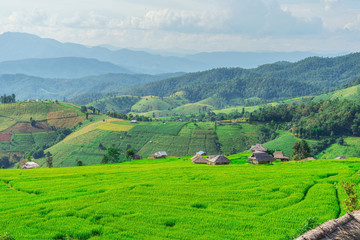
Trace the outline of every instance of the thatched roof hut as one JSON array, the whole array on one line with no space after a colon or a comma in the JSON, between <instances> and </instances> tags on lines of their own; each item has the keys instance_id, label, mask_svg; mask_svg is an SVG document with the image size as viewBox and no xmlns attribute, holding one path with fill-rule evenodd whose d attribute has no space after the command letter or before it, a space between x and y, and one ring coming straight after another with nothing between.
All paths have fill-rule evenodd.
<instances>
[{"instance_id":1,"label":"thatched roof hut","mask_svg":"<svg viewBox=\"0 0 360 240\"><path fill-rule=\"evenodd\" d=\"M27 162L21 167L24 169L28 169L39 168L39 165L35 162Z\"/></svg>"},{"instance_id":2,"label":"thatched roof hut","mask_svg":"<svg viewBox=\"0 0 360 240\"><path fill-rule=\"evenodd\" d=\"M326 240L330 239L339 240L351 240L360 239L360 211L357 211L351 214L348 213L340 218L331 220L312 230L295 239L296 240Z\"/></svg>"},{"instance_id":3,"label":"thatched roof hut","mask_svg":"<svg viewBox=\"0 0 360 240\"><path fill-rule=\"evenodd\" d=\"M282 161L289 161L289 157L284 155L282 151L276 151L273 153L273 157L276 159L280 159Z\"/></svg>"},{"instance_id":4,"label":"thatched roof hut","mask_svg":"<svg viewBox=\"0 0 360 240\"><path fill-rule=\"evenodd\" d=\"M309 158L302 159L299 161L307 161L312 160L316 160L316 159L312 157L307 157Z\"/></svg>"},{"instance_id":5,"label":"thatched roof hut","mask_svg":"<svg viewBox=\"0 0 360 240\"><path fill-rule=\"evenodd\" d=\"M276 160L271 156L264 152L260 152L256 151L247 159L249 159L249 163L254 164L270 164L268 163L272 162Z\"/></svg>"},{"instance_id":6,"label":"thatched roof hut","mask_svg":"<svg viewBox=\"0 0 360 240\"><path fill-rule=\"evenodd\" d=\"M261 144L257 144L252 146L251 146L250 150L253 152L266 152L268 149Z\"/></svg>"},{"instance_id":7,"label":"thatched roof hut","mask_svg":"<svg viewBox=\"0 0 360 240\"><path fill-rule=\"evenodd\" d=\"M334 159L347 159L347 157L345 156L340 156L336 158Z\"/></svg>"},{"instance_id":8,"label":"thatched roof hut","mask_svg":"<svg viewBox=\"0 0 360 240\"><path fill-rule=\"evenodd\" d=\"M210 163L208 164L213 165L227 165L232 161L230 160L224 156L222 155L217 155L219 156L212 157L208 157L207 159Z\"/></svg>"},{"instance_id":9,"label":"thatched roof hut","mask_svg":"<svg viewBox=\"0 0 360 240\"><path fill-rule=\"evenodd\" d=\"M167 153L164 151L158 151L160 152L156 152L154 155L155 158L166 158L167 157Z\"/></svg>"},{"instance_id":10,"label":"thatched roof hut","mask_svg":"<svg viewBox=\"0 0 360 240\"><path fill-rule=\"evenodd\" d=\"M195 155L195 156L191 158L192 162L196 164L208 164L209 162L209 160L205 159L205 158L198 154Z\"/></svg>"},{"instance_id":11,"label":"thatched roof hut","mask_svg":"<svg viewBox=\"0 0 360 240\"><path fill-rule=\"evenodd\" d=\"M198 151L200 152L195 153L201 156L205 155L207 154L203 151Z\"/></svg>"}]
</instances>

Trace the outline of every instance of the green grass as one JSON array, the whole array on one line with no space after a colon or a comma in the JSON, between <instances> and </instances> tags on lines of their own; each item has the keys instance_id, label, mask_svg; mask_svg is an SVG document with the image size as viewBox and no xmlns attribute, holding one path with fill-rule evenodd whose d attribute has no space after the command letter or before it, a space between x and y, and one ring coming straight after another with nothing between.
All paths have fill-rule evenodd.
<instances>
[{"instance_id":1,"label":"green grass","mask_svg":"<svg viewBox=\"0 0 360 240\"><path fill-rule=\"evenodd\" d=\"M359 86L355 86L348 88L339 90L325 94L320 95L315 97L313 100L314 101L327 100L341 99L340 100L346 99L351 100L358 100L360 95L360 86L358 85Z\"/></svg>"},{"instance_id":2,"label":"green grass","mask_svg":"<svg viewBox=\"0 0 360 240\"><path fill-rule=\"evenodd\" d=\"M342 205L344 198L343 188L337 188L339 181L348 181L359 184L360 159L280 163L272 165L258 166L234 163L227 166L196 165L186 158L178 159L142 160L112 165L51 169L17 170L0 170L0 224L2 232L8 232L16 239L64 239L68 236L77 239L239 239L276 240L292 235L309 217L319 217L321 223L339 216L345 212Z\"/></svg>"},{"instance_id":3,"label":"green grass","mask_svg":"<svg viewBox=\"0 0 360 240\"><path fill-rule=\"evenodd\" d=\"M293 148L292 148L295 143L301 141L301 139L295 137L294 135L287 131L279 131L279 137L275 139L264 144L265 147L271 150L277 151L281 151L287 156L291 157L293 153ZM310 140L306 140L309 144L310 146L318 141Z\"/></svg>"},{"instance_id":4,"label":"green grass","mask_svg":"<svg viewBox=\"0 0 360 240\"><path fill-rule=\"evenodd\" d=\"M223 122L221 126L216 126L216 132L220 142L222 146L221 147L222 152L227 154L230 153L241 152L249 149L251 145L257 143L258 129L258 125L249 124L247 123L242 123L238 125L225 124Z\"/></svg>"},{"instance_id":5,"label":"green grass","mask_svg":"<svg viewBox=\"0 0 360 240\"><path fill-rule=\"evenodd\" d=\"M325 150L317 156L318 158L329 159L333 159L340 156L353 157L359 157L360 155L360 138L353 137L349 137L344 139L345 144L344 145L340 145L336 143L331 146Z\"/></svg>"}]
</instances>

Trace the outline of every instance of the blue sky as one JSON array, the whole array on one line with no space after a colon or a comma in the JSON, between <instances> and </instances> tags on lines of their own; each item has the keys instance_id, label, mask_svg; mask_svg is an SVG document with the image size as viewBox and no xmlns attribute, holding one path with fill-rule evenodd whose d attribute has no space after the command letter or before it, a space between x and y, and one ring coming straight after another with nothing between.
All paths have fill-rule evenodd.
<instances>
[{"instance_id":1,"label":"blue sky","mask_svg":"<svg viewBox=\"0 0 360 240\"><path fill-rule=\"evenodd\" d=\"M109 44L122 48L142 48L171 50L180 49L199 51L311 51L324 52L349 52L360 51L360 0L354 0L213 0L114 0L51 0L35 0L29 1L14 0L0 2L0 32L13 31L32 33L42 37L53 38L63 42L74 42L91 46Z\"/></svg>"}]
</instances>

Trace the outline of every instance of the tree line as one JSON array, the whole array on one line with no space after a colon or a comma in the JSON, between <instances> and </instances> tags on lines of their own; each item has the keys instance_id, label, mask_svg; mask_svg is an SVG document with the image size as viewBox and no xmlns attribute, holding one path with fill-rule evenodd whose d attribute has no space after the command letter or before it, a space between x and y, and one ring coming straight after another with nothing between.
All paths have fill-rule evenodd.
<instances>
[{"instance_id":1,"label":"tree line","mask_svg":"<svg viewBox=\"0 0 360 240\"><path fill-rule=\"evenodd\" d=\"M8 95L4 94L3 96L0 96L0 103L4 103L2 104L8 103L12 103L16 102L16 98L15 94Z\"/></svg>"}]
</instances>

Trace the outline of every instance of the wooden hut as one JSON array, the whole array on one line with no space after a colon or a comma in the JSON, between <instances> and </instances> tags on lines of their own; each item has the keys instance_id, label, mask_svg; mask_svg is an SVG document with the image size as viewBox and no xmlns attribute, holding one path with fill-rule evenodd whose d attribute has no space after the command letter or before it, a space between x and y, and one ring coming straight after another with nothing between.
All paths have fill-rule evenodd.
<instances>
[{"instance_id":1,"label":"wooden hut","mask_svg":"<svg viewBox=\"0 0 360 240\"><path fill-rule=\"evenodd\" d=\"M228 165L231 161L229 159L222 155L218 155L220 156L210 157L208 157L207 160L208 160L210 165Z\"/></svg>"},{"instance_id":2,"label":"wooden hut","mask_svg":"<svg viewBox=\"0 0 360 240\"><path fill-rule=\"evenodd\" d=\"M302 159L299 161L305 161L316 160L316 159L312 157L307 157L309 158Z\"/></svg>"},{"instance_id":3,"label":"wooden hut","mask_svg":"<svg viewBox=\"0 0 360 240\"><path fill-rule=\"evenodd\" d=\"M295 239L296 240L325 240L332 239L347 240L351 240L360 239L360 210L352 213L348 213L340 218L331 220L312 230L306 233Z\"/></svg>"},{"instance_id":4,"label":"wooden hut","mask_svg":"<svg viewBox=\"0 0 360 240\"><path fill-rule=\"evenodd\" d=\"M133 160L140 160L141 158L141 156L139 155L135 155L137 154L133 155Z\"/></svg>"},{"instance_id":5,"label":"wooden hut","mask_svg":"<svg viewBox=\"0 0 360 240\"><path fill-rule=\"evenodd\" d=\"M203 156L207 154L203 151L200 151L195 154L197 154L201 156Z\"/></svg>"},{"instance_id":6,"label":"wooden hut","mask_svg":"<svg viewBox=\"0 0 360 240\"><path fill-rule=\"evenodd\" d=\"M345 156L340 156L336 158L334 159L347 159L347 157Z\"/></svg>"},{"instance_id":7,"label":"wooden hut","mask_svg":"<svg viewBox=\"0 0 360 240\"><path fill-rule=\"evenodd\" d=\"M35 162L27 162L21 167L24 169L28 169L39 168L39 165Z\"/></svg>"},{"instance_id":8,"label":"wooden hut","mask_svg":"<svg viewBox=\"0 0 360 240\"><path fill-rule=\"evenodd\" d=\"M131 120L130 123L135 124L137 123L137 120Z\"/></svg>"},{"instance_id":9,"label":"wooden hut","mask_svg":"<svg viewBox=\"0 0 360 240\"><path fill-rule=\"evenodd\" d=\"M159 158L166 158L167 157L167 153L164 151L158 151L160 152L156 152L154 155L154 158L158 159Z\"/></svg>"},{"instance_id":10,"label":"wooden hut","mask_svg":"<svg viewBox=\"0 0 360 240\"><path fill-rule=\"evenodd\" d=\"M289 161L289 157L284 155L282 151L276 151L273 153L273 157L276 159L280 159L282 161Z\"/></svg>"},{"instance_id":11,"label":"wooden hut","mask_svg":"<svg viewBox=\"0 0 360 240\"><path fill-rule=\"evenodd\" d=\"M209 162L209 161L200 155L198 154L195 155L195 156L191 158L192 162L196 164L208 164Z\"/></svg>"},{"instance_id":12,"label":"wooden hut","mask_svg":"<svg viewBox=\"0 0 360 240\"><path fill-rule=\"evenodd\" d=\"M271 156L264 152L259 152L255 151L248 159L250 160L248 162L252 164L268 164L275 161L275 159Z\"/></svg>"},{"instance_id":13,"label":"wooden hut","mask_svg":"<svg viewBox=\"0 0 360 240\"><path fill-rule=\"evenodd\" d=\"M257 144L252 146L251 146L250 150L253 152L266 152L269 150L261 144Z\"/></svg>"}]
</instances>

